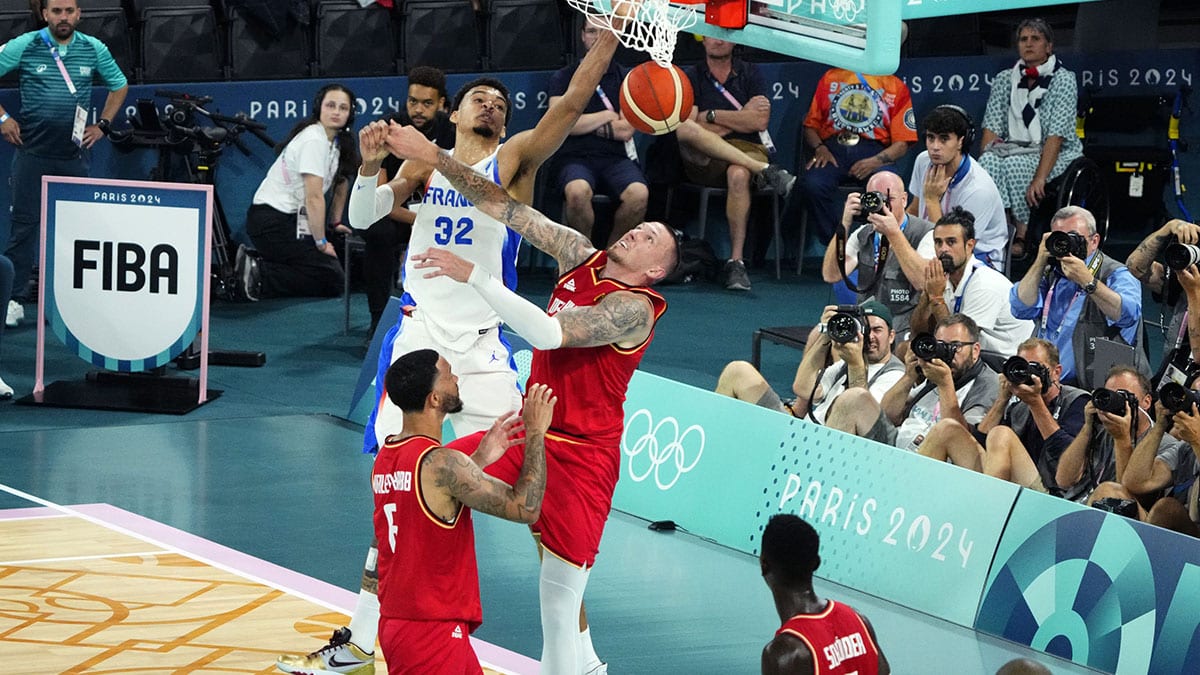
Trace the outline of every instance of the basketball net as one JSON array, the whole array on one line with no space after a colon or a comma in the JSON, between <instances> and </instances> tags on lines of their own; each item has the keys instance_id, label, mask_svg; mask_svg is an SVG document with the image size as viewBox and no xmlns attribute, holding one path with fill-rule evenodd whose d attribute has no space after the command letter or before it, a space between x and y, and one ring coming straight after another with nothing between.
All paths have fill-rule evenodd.
<instances>
[{"instance_id":1,"label":"basketball net","mask_svg":"<svg viewBox=\"0 0 1200 675\"><path fill-rule=\"evenodd\" d=\"M657 64L665 68L671 65L678 33L691 27L697 22L700 13L680 8L673 8L668 0L633 0L639 4L635 19L624 20L624 28L613 25L623 21L615 15L618 6L629 0L567 0L568 4L585 15L587 21L592 25L616 34L620 42L627 47L648 53ZM676 0L684 4L698 4L704 0Z\"/></svg>"}]
</instances>

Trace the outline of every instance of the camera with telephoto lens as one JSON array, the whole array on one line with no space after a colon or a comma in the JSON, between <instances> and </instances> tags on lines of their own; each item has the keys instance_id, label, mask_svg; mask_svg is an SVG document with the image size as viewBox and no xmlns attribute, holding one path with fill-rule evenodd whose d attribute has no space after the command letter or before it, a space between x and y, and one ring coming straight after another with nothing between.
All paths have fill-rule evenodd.
<instances>
[{"instance_id":1,"label":"camera with telephoto lens","mask_svg":"<svg viewBox=\"0 0 1200 675\"><path fill-rule=\"evenodd\" d=\"M913 352L917 357L927 362L937 359L948 365L953 361L957 349L955 345L937 340L932 334L923 333L912 338L910 345Z\"/></svg>"},{"instance_id":2,"label":"camera with telephoto lens","mask_svg":"<svg viewBox=\"0 0 1200 675\"><path fill-rule=\"evenodd\" d=\"M1132 411L1138 408L1137 398L1135 394L1124 389L1112 390L1103 387L1095 389L1092 393L1092 404L1099 411L1107 412L1116 415L1123 415L1128 411Z\"/></svg>"},{"instance_id":3,"label":"camera with telephoto lens","mask_svg":"<svg viewBox=\"0 0 1200 675\"><path fill-rule=\"evenodd\" d=\"M1171 412L1190 412L1198 402L1195 392L1175 382L1169 382L1163 385L1159 393L1160 400L1165 408Z\"/></svg>"},{"instance_id":4,"label":"camera with telephoto lens","mask_svg":"<svg viewBox=\"0 0 1200 675\"><path fill-rule=\"evenodd\" d=\"M1020 356L1013 356L1006 360L1002 367L1002 374L1013 385L1033 385L1033 376L1037 376L1041 383L1042 393L1046 392L1050 385L1050 377L1049 370L1045 365L1035 362L1031 362Z\"/></svg>"},{"instance_id":5,"label":"camera with telephoto lens","mask_svg":"<svg viewBox=\"0 0 1200 675\"><path fill-rule=\"evenodd\" d=\"M876 191L871 191L865 192L860 196L859 211L852 219L852 222L861 225L867 223L867 220L870 215L882 212L885 206L890 200L890 189L887 194Z\"/></svg>"},{"instance_id":6,"label":"camera with telephoto lens","mask_svg":"<svg viewBox=\"0 0 1200 675\"><path fill-rule=\"evenodd\" d=\"M1200 246L1175 242L1168 245L1165 250L1164 257L1166 265L1172 270L1179 271L1200 263Z\"/></svg>"},{"instance_id":7,"label":"camera with telephoto lens","mask_svg":"<svg viewBox=\"0 0 1200 675\"><path fill-rule=\"evenodd\" d=\"M829 319L826 325L826 331L830 339L841 344L851 343L867 333L867 323L862 309L856 305L839 305L836 309L836 313Z\"/></svg>"},{"instance_id":8,"label":"camera with telephoto lens","mask_svg":"<svg viewBox=\"0 0 1200 675\"><path fill-rule=\"evenodd\" d=\"M1045 243L1048 254L1057 259L1070 255L1082 260L1087 259L1087 239L1075 232L1053 231L1047 238Z\"/></svg>"}]
</instances>

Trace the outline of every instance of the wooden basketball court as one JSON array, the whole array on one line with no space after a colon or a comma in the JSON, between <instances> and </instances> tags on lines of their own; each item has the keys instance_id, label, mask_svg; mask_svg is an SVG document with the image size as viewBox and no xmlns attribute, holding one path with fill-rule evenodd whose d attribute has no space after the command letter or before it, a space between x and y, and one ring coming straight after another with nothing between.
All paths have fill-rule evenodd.
<instances>
[{"instance_id":1,"label":"wooden basketball court","mask_svg":"<svg viewBox=\"0 0 1200 675\"><path fill-rule=\"evenodd\" d=\"M302 653L321 647L335 628L346 625L354 594L101 503L59 510L46 507L0 511L0 659L7 673L278 673L272 663L281 652ZM489 673L515 675L521 671L490 664L490 655L522 658L476 640L475 646ZM381 657L376 664L379 674L387 671Z\"/></svg>"}]
</instances>

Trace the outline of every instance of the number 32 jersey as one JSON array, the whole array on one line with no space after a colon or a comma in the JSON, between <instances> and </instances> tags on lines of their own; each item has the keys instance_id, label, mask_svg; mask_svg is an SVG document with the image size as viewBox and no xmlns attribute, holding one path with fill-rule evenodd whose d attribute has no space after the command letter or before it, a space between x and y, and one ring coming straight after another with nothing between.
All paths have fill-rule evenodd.
<instances>
[{"instance_id":1,"label":"number 32 jersey","mask_svg":"<svg viewBox=\"0 0 1200 675\"><path fill-rule=\"evenodd\" d=\"M502 223L479 210L440 173L435 170L431 175L414 221L404 273L404 288L443 344L461 351L470 346L482 332L498 326L501 322L499 317L474 289L447 277L425 278L429 270L413 268L413 256L430 248L446 249L485 269L511 289L516 289L516 262L521 236ZM498 151L472 166L474 170L499 184Z\"/></svg>"}]
</instances>

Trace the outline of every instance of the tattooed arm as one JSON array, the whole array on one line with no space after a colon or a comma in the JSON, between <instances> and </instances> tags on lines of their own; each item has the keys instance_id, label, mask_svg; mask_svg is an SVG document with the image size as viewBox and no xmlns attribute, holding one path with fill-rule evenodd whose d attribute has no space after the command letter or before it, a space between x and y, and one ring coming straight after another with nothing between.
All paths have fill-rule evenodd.
<instances>
[{"instance_id":1,"label":"tattooed arm","mask_svg":"<svg viewBox=\"0 0 1200 675\"><path fill-rule=\"evenodd\" d=\"M595 251L589 239L575 230L554 222L533 208L519 202L493 181L455 159L447 152L442 151L414 128L392 124L387 143L394 153L405 159L414 159L436 167L462 194L484 213L503 222L530 241L532 245L554 257L563 271L573 268Z\"/></svg>"},{"instance_id":2,"label":"tattooed arm","mask_svg":"<svg viewBox=\"0 0 1200 675\"><path fill-rule=\"evenodd\" d=\"M636 347L647 339L653 327L653 310L650 300L642 294L628 291L617 291L605 296L598 304L587 307L577 307L561 310L554 317L560 323L563 335L562 347L587 347L611 344L626 348Z\"/></svg>"},{"instance_id":3,"label":"tattooed arm","mask_svg":"<svg viewBox=\"0 0 1200 675\"><path fill-rule=\"evenodd\" d=\"M538 520L544 494L546 474L544 439L557 399L547 385L535 384L529 387L522 416L526 430L524 460L516 482L511 486L484 473L471 458L458 451L447 448L437 448L426 454L422 462L420 480L432 510L443 519L452 518L459 504L504 519L528 524Z\"/></svg>"}]
</instances>

